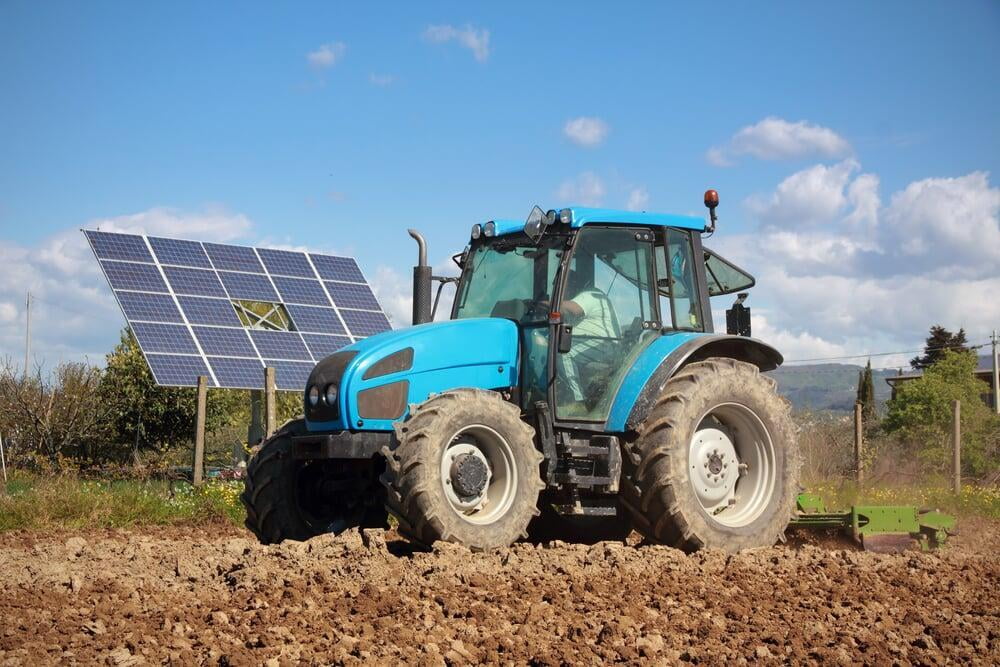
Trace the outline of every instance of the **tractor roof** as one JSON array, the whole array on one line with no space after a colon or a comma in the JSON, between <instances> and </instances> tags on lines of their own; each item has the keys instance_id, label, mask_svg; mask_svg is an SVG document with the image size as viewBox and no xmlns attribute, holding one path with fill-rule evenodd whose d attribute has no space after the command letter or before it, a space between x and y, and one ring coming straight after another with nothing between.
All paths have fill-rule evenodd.
<instances>
[{"instance_id":1,"label":"tractor roof","mask_svg":"<svg viewBox=\"0 0 1000 667\"><path fill-rule=\"evenodd\" d=\"M609 224L658 226L677 227L702 231L705 227L705 220L699 217L669 214L638 212L621 210L583 207L568 207L572 212L572 228L578 228L588 224ZM498 219L493 221L496 227L496 236L504 235L524 231L525 222L511 219Z\"/></svg>"}]
</instances>

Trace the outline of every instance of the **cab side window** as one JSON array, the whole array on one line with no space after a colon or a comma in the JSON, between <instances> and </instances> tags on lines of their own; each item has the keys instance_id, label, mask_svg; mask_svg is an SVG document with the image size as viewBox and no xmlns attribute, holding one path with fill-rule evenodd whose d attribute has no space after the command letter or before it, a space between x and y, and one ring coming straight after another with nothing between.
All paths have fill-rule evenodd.
<instances>
[{"instance_id":1,"label":"cab side window","mask_svg":"<svg viewBox=\"0 0 1000 667\"><path fill-rule=\"evenodd\" d=\"M700 298L695 269L695 259L691 239L691 231L668 228L665 234L665 247L661 244L656 247L657 280L661 314L665 325L678 330L703 330L703 320L700 305Z\"/></svg>"}]
</instances>

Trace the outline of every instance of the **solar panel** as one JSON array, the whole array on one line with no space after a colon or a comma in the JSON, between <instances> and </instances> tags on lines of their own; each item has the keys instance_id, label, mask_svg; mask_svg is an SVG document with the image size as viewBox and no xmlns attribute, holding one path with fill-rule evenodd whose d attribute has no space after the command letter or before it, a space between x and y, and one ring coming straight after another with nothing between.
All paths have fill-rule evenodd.
<instances>
[{"instance_id":1,"label":"solar panel","mask_svg":"<svg viewBox=\"0 0 1000 667\"><path fill-rule=\"evenodd\" d=\"M258 386L262 382L263 372L263 366L259 358L231 358L210 356L208 359L220 387L235 388L242 388Z\"/></svg>"},{"instance_id":2,"label":"solar panel","mask_svg":"<svg viewBox=\"0 0 1000 667\"><path fill-rule=\"evenodd\" d=\"M156 265L131 262L117 261L102 261L101 263L107 278L113 289L122 290L133 290L165 293L168 291Z\"/></svg>"},{"instance_id":3,"label":"solar panel","mask_svg":"<svg viewBox=\"0 0 1000 667\"><path fill-rule=\"evenodd\" d=\"M220 271L219 275L230 297L234 299L271 302L279 301L278 297L267 275L228 272Z\"/></svg>"},{"instance_id":4,"label":"solar panel","mask_svg":"<svg viewBox=\"0 0 1000 667\"><path fill-rule=\"evenodd\" d=\"M149 241L157 258L161 264L166 264L199 268L213 268L200 242L156 237L149 237Z\"/></svg>"},{"instance_id":5,"label":"solar panel","mask_svg":"<svg viewBox=\"0 0 1000 667\"><path fill-rule=\"evenodd\" d=\"M364 283L366 281L357 264L353 258L310 254L309 256L319 275L322 279Z\"/></svg>"},{"instance_id":6,"label":"solar panel","mask_svg":"<svg viewBox=\"0 0 1000 667\"><path fill-rule=\"evenodd\" d=\"M204 247L215 269L220 270L245 271L260 273L264 272L262 267L253 248L209 243L203 243Z\"/></svg>"},{"instance_id":7,"label":"solar panel","mask_svg":"<svg viewBox=\"0 0 1000 667\"><path fill-rule=\"evenodd\" d=\"M346 336L338 336L315 334L303 334L303 338L314 359L318 361L332 354L350 343L351 339Z\"/></svg>"},{"instance_id":8,"label":"solar panel","mask_svg":"<svg viewBox=\"0 0 1000 667\"><path fill-rule=\"evenodd\" d=\"M165 354L147 354L145 356L157 384L168 386L196 386L198 376L208 376L207 366L201 356L192 356Z\"/></svg>"},{"instance_id":9,"label":"solar panel","mask_svg":"<svg viewBox=\"0 0 1000 667\"><path fill-rule=\"evenodd\" d=\"M330 302L319 281L277 276L273 278L275 284L284 302L309 305L324 306L329 306Z\"/></svg>"},{"instance_id":10,"label":"solar panel","mask_svg":"<svg viewBox=\"0 0 1000 667\"><path fill-rule=\"evenodd\" d=\"M178 296L178 302L185 313L189 322L195 324L241 327L242 324L237 316L232 304L229 300L221 299Z\"/></svg>"},{"instance_id":11,"label":"solar panel","mask_svg":"<svg viewBox=\"0 0 1000 667\"><path fill-rule=\"evenodd\" d=\"M200 354L188 328L182 325L139 322L132 323L132 329L142 350L147 353Z\"/></svg>"},{"instance_id":12,"label":"solar panel","mask_svg":"<svg viewBox=\"0 0 1000 667\"><path fill-rule=\"evenodd\" d=\"M194 386L200 374L209 378L209 386L256 389L263 386L263 366L275 367L279 390L301 391L314 363L357 340L392 328L353 258L87 230L85 234L142 349L158 385Z\"/></svg>"},{"instance_id":13,"label":"solar panel","mask_svg":"<svg viewBox=\"0 0 1000 667\"><path fill-rule=\"evenodd\" d=\"M279 275L309 278L314 278L315 275L304 253L273 249L259 248L258 253L268 272L274 275Z\"/></svg>"},{"instance_id":14,"label":"solar panel","mask_svg":"<svg viewBox=\"0 0 1000 667\"><path fill-rule=\"evenodd\" d=\"M289 304L286 308L292 319L295 328L302 332L309 332L342 335L346 333L341 322L333 308L326 308Z\"/></svg>"},{"instance_id":15,"label":"solar panel","mask_svg":"<svg viewBox=\"0 0 1000 667\"><path fill-rule=\"evenodd\" d=\"M268 367L275 368L275 384L278 389L300 391L304 390L306 384L310 373L313 367L313 363L305 363L292 361L268 359L264 359L264 364Z\"/></svg>"},{"instance_id":16,"label":"solar panel","mask_svg":"<svg viewBox=\"0 0 1000 667\"><path fill-rule=\"evenodd\" d=\"M163 294L152 294L124 291L116 291L117 296L126 317L129 321L143 321L177 323L182 323L183 320L171 296Z\"/></svg>"},{"instance_id":17,"label":"solar panel","mask_svg":"<svg viewBox=\"0 0 1000 667\"><path fill-rule=\"evenodd\" d=\"M305 346L300 335L296 332L284 331L251 330L250 335L253 342L262 357L292 360L311 360L311 356Z\"/></svg>"},{"instance_id":18,"label":"solar panel","mask_svg":"<svg viewBox=\"0 0 1000 667\"><path fill-rule=\"evenodd\" d=\"M141 236L118 234L95 231L84 231L98 259L112 259L153 263L153 259L149 252L144 240Z\"/></svg>"},{"instance_id":19,"label":"solar panel","mask_svg":"<svg viewBox=\"0 0 1000 667\"><path fill-rule=\"evenodd\" d=\"M362 336L370 336L390 329L391 327L385 315L381 312L356 310L340 309L340 314L348 328L355 337Z\"/></svg>"},{"instance_id":20,"label":"solar panel","mask_svg":"<svg viewBox=\"0 0 1000 667\"><path fill-rule=\"evenodd\" d=\"M327 281L325 284L330 295L337 307L368 310L382 310L372 291L367 285Z\"/></svg>"},{"instance_id":21,"label":"solar panel","mask_svg":"<svg viewBox=\"0 0 1000 667\"><path fill-rule=\"evenodd\" d=\"M215 272L208 270L169 266L164 266L163 271L174 293L187 295L217 297L225 298L227 294Z\"/></svg>"},{"instance_id":22,"label":"solar panel","mask_svg":"<svg viewBox=\"0 0 1000 667\"><path fill-rule=\"evenodd\" d=\"M258 358L247 334L246 330L233 328L193 326L194 334L206 355L217 355L231 357L239 357Z\"/></svg>"}]
</instances>

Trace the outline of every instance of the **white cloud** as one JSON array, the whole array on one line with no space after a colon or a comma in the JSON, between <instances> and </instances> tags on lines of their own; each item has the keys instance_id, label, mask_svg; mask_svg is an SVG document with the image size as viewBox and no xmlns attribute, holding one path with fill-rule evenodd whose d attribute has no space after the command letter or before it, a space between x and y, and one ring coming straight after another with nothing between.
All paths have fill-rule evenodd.
<instances>
[{"instance_id":1,"label":"white cloud","mask_svg":"<svg viewBox=\"0 0 1000 667\"><path fill-rule=\"evenodd\" d=\"M602 203L606 190L604 183L597 175L591 172L583 172L575 178L562 182L557 191L557 199L566 204L580 204L588 206L597 206Z\"/></svg>"},{"instance_id":2,"label":"white cloud","mask_svg":"<svg viewBox=\"0 0 1000 667\"><path fill-rule=\"evenodd\" d=\"M706 159L711 165L721 167L727 167L734 166L735 162L728 157L725 151L722 148L714 147L706 151Z\"/></svg>"},{"instance_id":3,"label":"white cloud","mask_svg":"<svg viewBox=\"0 0 1000 667\"><path fill-rule=\"evenodd\" d=\"M389 74L371 73L369 76L369 82L373 85L380 87L386 87L394 83L396 79L394 75Z\"/></svg>"},{"instance_id":4,"label":"white cloud","mask_svg":"<svg viewBox=\"0 0 1000 667\"><path fill-rule=\"evenodd\" d=\"M765 198L751 197L746 202L751 211L765 224L791 226L815 225L830 222L841 212L847 202L845 188L853 175L861 166L855 161L850 159L831 166L817 165L792 174L779 184L773 194Z\"/></svg>"},{"instance_id":5,"label":"white cloud","mask_svg":"<svg viewBox=\"0 0 1000 667\"><path fill-rule=\"evenodd\" d=\"M604 142L609 130L607 123L598 117L577 117L567 121L564 126L563 131L566 137L579 146L588 147L595 147Z\"/></svg>"},{"instance_id":6,"label":"white cloud","mask_svg":"<svg viewBox=\"0 0 1000 667\"><path fill-rule=\"evenodd\" d=\"M338 41L321 45L321 46L307 54L307 61L312 67L323 69L329 68L335 65L342 59L346 52L347 47L345 43Z\"/></svg>"},{"instance_id":7,"label":"white cloud","mask_svg":"<svg viewBox=\"0 0 1000 667\"><path fill-rule=\"evenodd\" d=\"M645 187L639 186L630 189L626 205L626 209L632 211L645 211L649 202L649 196L648 191Z\"/></svg>"},{"instance_id":8,"label":"white cloud","mask_svg":"<svg viewBox=\"0 0 1000 667\"><path fill-rule=\"evenodd\" d=\"M410 326L412 319L412 277L404 275L394 268L382 265L377 268L371 284L376 296L389 318L394 329ZM452 305L456 290L456 285L445 285L442 291L435 319L439 321L449 319ZM433 267L434 276L458 276L458 269L449 256ZM435 281L432 285L432 301L437 292L438 285Z\"/></svg>"},{"instance_id":9,"label":"white cloud","mask_svg":"<svg viewBox=\"0 0 1000 667\"><path fill-rule=\"evenodd\" d=\"M911 183L882 203L877 175L861 172L858 163L848 160L832 166L817 165L788 176L770 195L753 197L748 205L762 225L755 233L732 236L720 235L709 244L757 275L758 283L751 300L759 305L754 315L756 333L799 350L788 358L839 356L833 350L841 349L841 354L918 349L931 324L941 324L951 329L965 328L971 341L981 341L1000 319L1000 271L1000 188L991 185L987 173L975 172L962 177L924 179ZM764 314L766 326L757 317Z\"/></svg>"},{"instance_id":10,"label":"white cloud","mask_svg":"<svg viewBox=\"0 0 1000 667\"><path fill-rule=\"evenodd\" d=\"M485 62L490 54L490 31L486 29L480 29L468 24L461 28L450 25L432 25L427 27L422 35L425 40L432 43L443 43L454 41L471 51L476 61Z\"/></svg>"},{"instance_id":11,"label":"white cloud","mask_svg":"<svg viewBox=\"0 0 1000 667\"><path fill-rule=\"evenodd\" d=\"M99 364L118 339L118 331L126 324L83 234L76 227L54 235L33 246L24 246L0 240L0 349L6 354L24 348L24 309L25 293L30 290L34 298L32 309L32 363L43 363L48 368L61 361L89 360ZM216 206L199 212L184 212L160 207L135 214L89 221L83 227L107 231L147 234L225 242L245 237L252 229L252 223L244 215L230 213ZM20 362L21 356L15 354L15 362Z\"/></svg>"},{"instance_id":12,"label":"white cloud","mask_svg":"<svg viewBox=\"0 0 1000 667\"><path fill-rule=\"evenodd\" d=\"M831 129L804 121L792 122L772 116L738 130L725 146L710 148L706 154L706 161L717 166L733 166L733 157L748 155L764 160L779 160L794 159L811 156L832 157L842 157L851 154L851 147L848 141Z\"/></svg>"}]
</instances>

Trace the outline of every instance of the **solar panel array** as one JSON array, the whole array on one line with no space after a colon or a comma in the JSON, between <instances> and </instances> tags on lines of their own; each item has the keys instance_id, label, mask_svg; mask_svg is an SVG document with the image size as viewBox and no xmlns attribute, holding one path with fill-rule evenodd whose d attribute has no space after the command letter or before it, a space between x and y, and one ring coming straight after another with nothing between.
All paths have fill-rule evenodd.
<instances>
[{"instance_id":1,"label":"solar panel array","mask_svg":"<svg viewBox=\"0 0 1000 667\"><path fill-rule=\"evenodd\" d=\"M209 386L246 389L262 389L264 366L275 368L277 389L301 391L315 363L351 342L392 328L354 258L309 253L85 230L86 236L142 350L157 384L168 386L195 386L199 375L207 376ZM233 301L265 302L283 305L292 322L292 331L245 327L236 312Z\"/></svg>"}]
</instances>

